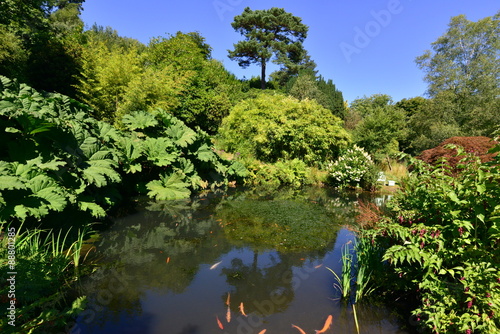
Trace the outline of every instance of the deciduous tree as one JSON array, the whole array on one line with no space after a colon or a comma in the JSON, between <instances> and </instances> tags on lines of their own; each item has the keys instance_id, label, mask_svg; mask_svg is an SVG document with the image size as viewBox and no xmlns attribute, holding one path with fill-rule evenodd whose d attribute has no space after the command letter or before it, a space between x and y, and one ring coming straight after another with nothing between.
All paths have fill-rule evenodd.
<instances>
[{"instance_id":1,"label":"deciduous tree","mask_svg":"<svg viewBox=\"0 0 500 334\"><path fill-rule=\"evenodd\" d=\"M447 31L432 44L432 50L427 51L416 59L417 64L426 74L425 79L429 84L427 93L430 97L449 98L453 105L456 112L452 116L455 122L467 133L473 135L490 135L493 129L490 124L498 124L500 120L500 112L498 100L500 93L500 10L496 15L473 22L466 19L465 15L460 15L452 18Z\"/></svg>"}]
</instances>

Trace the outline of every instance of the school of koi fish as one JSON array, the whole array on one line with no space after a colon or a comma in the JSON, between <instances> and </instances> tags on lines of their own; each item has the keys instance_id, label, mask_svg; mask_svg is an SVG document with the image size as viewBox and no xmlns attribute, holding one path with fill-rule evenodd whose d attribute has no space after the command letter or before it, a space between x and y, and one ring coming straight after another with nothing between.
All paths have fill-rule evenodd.
<instances>
[{"instance_id":1,"label":"school of koi fish","mask_svg":"<svg viewBox=\"0 0 500 334\"><path fill-rule=\"evenodd\" d=\"M324 324L323 328L319 330L315 330L315 334L326 333L331 326L333 321L333 316L329 314ZM227 323L231 322L230 299L230 293L228 293L226 303L227 307L226 318ZM248 317L244 310L244 302L240 302L239 309L242 316ZM216 314L216 321L219 329L224 330L224 325ZM303 329L296 325L292 324L291 327L296 329L300 334L307 334ZM267 329L263 329L257 334L263 334L267 332Z\"/></svg>"}]
</instances>

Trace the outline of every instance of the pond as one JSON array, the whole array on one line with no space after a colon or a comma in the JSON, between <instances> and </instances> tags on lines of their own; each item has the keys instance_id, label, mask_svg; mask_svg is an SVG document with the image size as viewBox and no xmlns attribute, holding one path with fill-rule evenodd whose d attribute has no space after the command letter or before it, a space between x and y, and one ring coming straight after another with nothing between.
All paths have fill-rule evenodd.
<instances>
[{"instance_id":1,"label":"pond","mask_svg":"<svg viewBox=\"0 0 500 334\"><path fill-rule=\"evenodd\" d=\"M154 202L138 203L136 213L116 220L95 245L100 258L98 270L82 281L79 292L89 297L87 307L79 316L73 332L88 333L159 333L182 334L223 333L229 334L274 333L300 333L298 326L307 333L313 333L323 327L330 314L334 321L326 333L356 333L352 307L339 300L340 293L334 286L334 277L327 267L341 274L341 247L353 242L354 236L348 226L353 225L358 195L340 195L326 189L312 188L296 194L290 191L261 195L248 191L235 190L230 194L200 196L186 201ZM381 305L364 305L360 303L355 307L361 333L405 333L397 316Z\"/></svg>"}]
</instances>

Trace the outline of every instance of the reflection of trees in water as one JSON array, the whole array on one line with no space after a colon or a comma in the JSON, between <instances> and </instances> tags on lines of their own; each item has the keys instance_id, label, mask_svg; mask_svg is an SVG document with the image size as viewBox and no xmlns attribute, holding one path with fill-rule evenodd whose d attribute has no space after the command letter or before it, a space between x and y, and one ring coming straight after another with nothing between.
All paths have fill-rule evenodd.
<instances>
[{"instance_id":1,"label":"reflection of trees in water","mask_svg":"<svg viewBox=\"0 0 500 334\"><path fill-rule=\"evenodd\" d=\"M356 303L356 317L357 317L361 333L396 333L401 334L416 333L416 328L408 329L409 331L402 330L405 320L401 316L397 316L397 313L402 311L395 308L392 311L387 308L387 305L382 304L362 303ZM352 306L342 303L334 314L334 323L333 328L335 333L356 333L356 327L354 319L354 314Z\"/></svg>"},{"instance_id":2,"label":"reflection of trees in water","mask_svg":"<svg viewBox=\"0 0 500 334\"><path fill-rule=\"evenodd\" d=\"M212 217L211 210L200 210L207 205L194 201L163 202L148 203L147 210L116 221L110 230L103 234L102 239L96 246L98 251L102 256L102 263L107 263L95 271L82 285L83 293L93 298L93 302L102 305L103 293L107 295L105 305L110 312L125 310L132 313L140 313L140 299L144 290L153 288L176 293L181 293L189 286L202 264L212 264L223 254L229 251L230 247L220 236L220 228ZM125 286L119 293L112 293L114 286Z\"/></svg>"},{"instance_id":3,"label":"reflection of trees in water","mask_svg":"<svg viewBox=\"0 0 500 334\"><path fill-rule=\"evenodd\" d=\"M231 262L231 267L222 268L222 272L226 277L227 283L233 286L232 299L234 303L230 305L236 312L240 302L244 303L246 312L254 312L266 315L284 311L294 299L294 290L292 284L292 267L301 267L305 260L310 262L323 257L332 247L340 226L351 223L355 214L352 203L358 199L335 196L328 189L312 188L298 193L292 190L269 194L248 193L238 194L221 202L217 208L216 217L223 224L225 235L233 245L252 247L254 254L252 263L245 263L241 258L234 258ZM267 253L269 265L258 265L259 252L277 249L280 253Z\"/></svg>"},{"instance_id":4,"label":"reflection of trees in water","mask_svg":"<svg viewBox=\"0 0 500 334\"><path fill-rule=\"evenodd\" d=\"M231 267L222 269L222 273L226 276L226 280L228 284L234 287L231 297L233 301L232 307L237 313L239 304L243 302L247 313L255 312L259 314L267 316L273 313L285 311L294 298L291 276L286 274L291 271L291 263L282 260L280 255L276 254L269 254L269 259L272 265L261 267L258 264L258 253L255 252L252 263L244 264L243 260L239 258L232 259L231 263Z\"/></svg>"},{"instance_id":5,"label":"reflection of trees in water","mask_svg":"<svg viewBox=\"0 0 500 334\"><path fill-rule=\"evenodd\" d=\"M234 288L229 290L231 290L232 309L237 313L239 304L243 302L245 306L245 310L247 314L253 312L265 316L285 311L293 301L295 297L295 292L297 282L294 279L293 269L296 268L305 272L311 272L315 258L320 258L324 256L317 253L290 253L268 252L260 254L254 250L252 261L246 263L240 258L232 258L230 267L224 267L221 271L226 277L226 282ZM303 268L306 262L312 268ZM226 296L221 296L223 301Z\"/></svg>"}]
</instances>

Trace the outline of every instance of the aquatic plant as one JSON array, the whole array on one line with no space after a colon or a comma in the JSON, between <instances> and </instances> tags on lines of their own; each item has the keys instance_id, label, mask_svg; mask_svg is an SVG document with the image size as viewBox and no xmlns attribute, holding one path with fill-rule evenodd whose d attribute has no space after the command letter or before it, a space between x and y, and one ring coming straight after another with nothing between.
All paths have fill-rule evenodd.
<instances>
[{"instance_id":1,"label":"aquatic plant","mask_svg":"<svg viewBox=\"0 0 500 334\"><path fill-rule=\"evenodd\" d=\"M297 252L305 250L325 250L331 243L340 225L333 221L325 209L308 201L297 199L285 199L265 200L246 198L226 201L222 202L218 208L215 218L221 220L225 227L224 232L229 239L236 245L245 244L250 244L257 249L276 249L282 252Z\"/></svg>"},{"instance_id":2,"label":"aquatic plant","mask_svg":"<svg viewBox=\"0 0 500 334\"><path fill-rule=\"evenodd\" d=\"M326 267L334 276L336 282L334 285L341 293L341 299L347 300L350 298L352 281L353 278L352 273L353 256L351 253L349 245L351 243L347 243L342 246L341 254L342 270L340 277L332 268Z\"/></svg>"}]
</instances>

